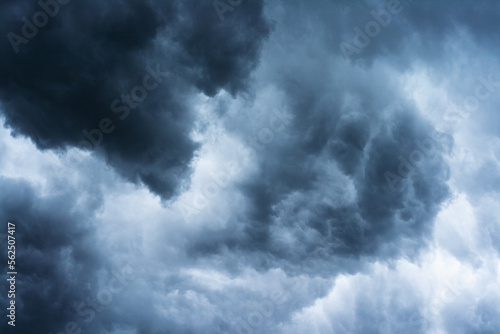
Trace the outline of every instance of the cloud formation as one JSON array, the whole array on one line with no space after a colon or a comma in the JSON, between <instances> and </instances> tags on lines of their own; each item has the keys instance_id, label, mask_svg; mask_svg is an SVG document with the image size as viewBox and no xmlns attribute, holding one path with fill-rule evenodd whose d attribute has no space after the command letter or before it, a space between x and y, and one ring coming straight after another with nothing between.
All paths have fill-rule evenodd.
<instances>
[{"instance_id":1,"label":"cloud formation","mask_svg":"<svg viewBox=\"0 0 500 334\"><path fill-rule=\"evenodd\" d=\"M250 71L256 66L262 41L268 35L269 27L262 15L262 2L254 1L245 4L225 22L219 22L210 4L205 2L187 1L172 2L123 0L124 1L85 2L73 1L63 5L53 1L6 1L2 3L0 34L6 36L12 32L20 36L34 28L38 32L27 43L18 45L17 54L8 38L3 38L1 43L0 94L7 125L15 130L16 134L28 136L41 149L63 149L74 146L84 149L94 149L125 177L130 181L143 183L166 200L176 194L182 182L189 174L189 165L198 146L190 136L193 126L193 113L187 99L198 90L210 96L223 89L235 94L245 89ZM38 28L34 25L40 13L44 14L48 7L54 14L45 26Z\"/></svg>"},{"instance_id":2,"label":"cloud formation","mask_svg":"<svg viewBox=\"0 0 500 334\"><path fill-rule=\"evenodd\" d=\"M66 332L136 334L179 333L430 333L498 333L498 269L500 265L498 194L500 154L496 111L498 1L406 1L197 1L115 0L97 2L59 1L58 11L15 51L8 33L23 36L23 24L43 19L38 1L6 1L0 4L0 98L5 128L0 131L0 221L15 221L18 227L18 333L54 333ZM481 83L490 94L467 118L456 114ZM347 57L341 43L348 43L360 50ZM0 332L12 330L2 321ZM482 83L492 72L492 83ZM9 301L1 294L1 305Z\"/></svg>"}]
</instances>

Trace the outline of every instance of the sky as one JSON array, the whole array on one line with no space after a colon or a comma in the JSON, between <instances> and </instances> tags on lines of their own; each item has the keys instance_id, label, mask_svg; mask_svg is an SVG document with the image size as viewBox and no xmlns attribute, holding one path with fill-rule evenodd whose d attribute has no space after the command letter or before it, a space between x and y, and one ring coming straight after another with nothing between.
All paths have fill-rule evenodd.
<instances>
[{"instance_id":1,"label":"sky","mask_svg":"<svg viewBox=\"0 0 500 334\"><path fill-rule=\"evenodd\" d=\"M101 0L0 0L0 183L0 243L2 258L0 277L1 333L38 334L300 334L374 334L379 333L500 334L500 116L497 109L500 104L500 0L399 0ZM8 238L8 222L15 224L16 298L9 297ZM15 300L15 323L8 316L10 301Z\"/></svg>"}]
</instances>

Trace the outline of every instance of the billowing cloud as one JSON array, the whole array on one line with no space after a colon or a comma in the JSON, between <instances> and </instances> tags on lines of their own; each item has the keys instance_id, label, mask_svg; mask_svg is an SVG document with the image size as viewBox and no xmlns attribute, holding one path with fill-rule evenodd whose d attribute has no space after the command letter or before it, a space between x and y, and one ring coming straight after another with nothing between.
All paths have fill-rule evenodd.
<instances>
[{"instance_id":1,"label":"billowing cloud","mask_svg":"<svg viewBox=\"0 0 500 334\"><path fill-rule=\"evenodd\" d=\"M3 38L1 48L0 91L7 123L16 133L30 137L40 149L63 149L73 146L96 151L129 180L146 184L153 192L167 199L176 193L189 172L189 164L198 145L190 136L193 125L193 114L188 101L191 94L198 89L210 96L223 89L235 94L247 86L248 76L257 63L261 43L270 30L262 15L262 4L259 0L243 4L239 10L220 23L212 6L209 2L126 1L85 2L73 1L64 4L54 1L6 1L1 4L1 34L10 38Z\"/></svg>"},{"instance_id":2,"label":"billowing cloud","mask_svg":"<svg viewBox=\"0 0 500 334\"><path fill-rule=\"evenodd\" d=\"M193 245L195 255L215 253L229 249L266 257L271 254L280 266L282 261L300 264L324 238L331 244L325 263L343 271L335 262L337 257L369 255L391 257L402 253L408 255L414 254L429 239L434 217L449 194L447 183L449 170L445 159L453 147L453 140L449 135L437 131L420 113L398 84L398 73L390 68L384 60L368 68L360 68L346 61L340 56L320 49L311 57L310 51L328 43L323 35L315 36L316 26L299 26L302 34L296 35L284 23L276 26L276 33L272 36L259 73L263 78L261 96L274 84L278 98L258 102L246 111L252 119L263 113L269 113L267 119L239 125L237 119L226 120L229 126L243 132L242 138L250 151L254 151L257 172L247 175L241 180L240 187L247 200L246 214L213 234L202 233L198 244ZM285 9L277 5L274 9L281 20L300 20L301 15L312 15L301 7L290 6ZM297 46L292 53L282 47L285 41Z\"/></svg>"},{"instance_id":3,"label":"billowing cloud","mask_svg":"<svg viewBox=\"0 0 500 334\"><path fill-rule=\"evenodd\" d=\"M17 333L48 333L71 332L128 334L185 333L431 333L496 333L499 329L498 283L500 226L498 220L499 146L496 110L498 91L497 55L498 1L347 1L136 1L66 2L5 1L0 4L0 29L5 36L0 49L0 111L6 128L0 130L0 219L17 223L18 261ZM3 322L0 331L13 329ZM10 301L2 294L1 305Z\"/></svg>"}]
</instances>

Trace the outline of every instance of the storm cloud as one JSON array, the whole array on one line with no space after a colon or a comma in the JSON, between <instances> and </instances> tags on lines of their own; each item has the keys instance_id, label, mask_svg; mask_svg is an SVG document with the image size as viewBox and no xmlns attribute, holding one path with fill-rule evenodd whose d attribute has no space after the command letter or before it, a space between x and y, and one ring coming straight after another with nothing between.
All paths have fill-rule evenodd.
<instances>
[{"instance_id":1,"label":"storm cloud","mask_svg":"<svg viewBox=\"0 0 500 334\"><path fill-rule=\"evenodd\" d=\"M3 1L1 5L1 35L13 33L25 39L26 32L34 34L26 43L19 44L6 38L2 39L1 52L0 86L6 122L18 134L28 136L39 148L60 150L73 146L88 150L94 150L130 181L144 183L154 192L166 199L172 197L189 174L189 164L198 146L190 136L194 121L192 108L187 101L192 94L202 92L210 96L223 89L235 94L245 89L250 72L256 66L262 41L269 34L269 27L262 15L262 2L254 1L243 4L240 10L223 22L219 22L211 4L207 2L139 1L119 1L92 2L72 1L64 5L53 1ZM38 28L33 23L48 5L50 9L48 23Z\"/></svg>"},{"instance_id":2,"label":"storm cloud","mask_svg":"<svg viewBox=\"0 0 500 334\"><path fill-rule=\"evenodd\" d=\"M119 334L208 333L497 333L500 292L498 280L500 230L498 192L500 161L497 108L499 103L498 36L500 7L498 1L319 1L155 1L114 0L96 2L74 1L1 1L0 10L0 111L4 126L0 132L0 220L15 222L18 259L16 329L2 322L0 331L24 333L112 333ZM10 299L1 292L1 305L8 305Z\"/></svg>"}]
</instances>

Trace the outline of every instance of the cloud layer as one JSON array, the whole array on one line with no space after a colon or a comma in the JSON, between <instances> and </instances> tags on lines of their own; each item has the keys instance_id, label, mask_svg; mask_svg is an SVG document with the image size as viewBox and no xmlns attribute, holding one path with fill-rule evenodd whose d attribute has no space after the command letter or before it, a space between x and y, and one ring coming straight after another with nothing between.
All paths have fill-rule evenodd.
<instances>
[{"instance_id":1,"label":"cloud layer","mask_svg":"<svg viewBox=\"0 0 500 334\"><path fill-rule=\"evenodd\" d=\"M17 323L15 330L2 321L0 332L35 333L104 333L127 334L195 333L495 333L499 331L498 271L500 267L498 198L500 148L495 110L498 103L498 1L397 1L155 1L114 0L97 2L69 1L51 8L46 20L29 39L22 27L42 18L38 1L8 1L0 3L0 93L3 128L0 133L0 220L16 222L18 268ZM1 305L7 305L9 299L1 293ZM476 97L475 109L466 103Z\"/></svg>"}]
</instances>

